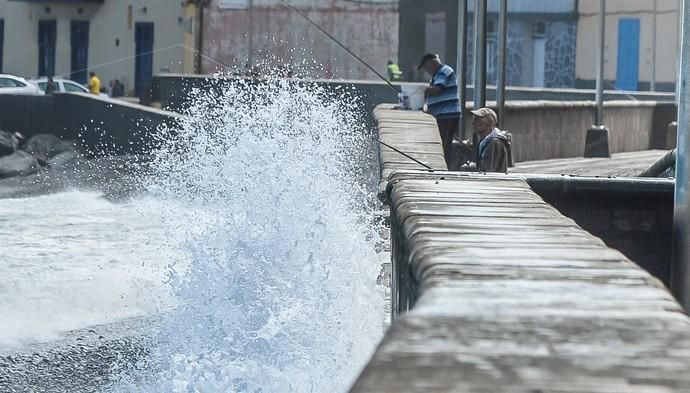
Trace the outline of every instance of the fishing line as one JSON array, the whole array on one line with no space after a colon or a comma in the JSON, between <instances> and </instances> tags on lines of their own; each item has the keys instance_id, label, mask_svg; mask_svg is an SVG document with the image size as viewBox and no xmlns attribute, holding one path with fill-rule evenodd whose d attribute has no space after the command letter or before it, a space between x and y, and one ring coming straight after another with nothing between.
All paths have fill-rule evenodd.
<instances>
[{"instance_id":1,"label":"fishing line","mask_svg":"<svg viewBox=\"0 0 690 393\"><path fill-rule=\"evenodd\" d=\"M295 12L320 31L339 46L374 73L379 78L386 82L389 87L399 93L399 89L395 86L386 78L382 75L374 68L358 56L347 47L339 41L332 35L313 21L305 14L293 6L285 0L280 0L283 5L292 11Z\"/></svg>"},{"instance_id":2,"label":"fishing line","mask_svg":"<svg viewBox=\"0 0 690 393\"><path fill-rule=\"evenodd\" d=\"M358 56L351 50L339 41L332 35L312 20L306 15L285 0L281 0L281 3L287 8L300 16L320 31L339 46L374 73L378 77L382 80L385 81L388 86L397 92L399 92L398 88L394 86L391 82L378 72L370 65ZM429 171L433 173L434 169L428 165L423 163L422 162L392 146L382 141L377 136L376 141L382 145L389 148L394 151L411 160L427 169Z\"/></svg>"}]
</instances>

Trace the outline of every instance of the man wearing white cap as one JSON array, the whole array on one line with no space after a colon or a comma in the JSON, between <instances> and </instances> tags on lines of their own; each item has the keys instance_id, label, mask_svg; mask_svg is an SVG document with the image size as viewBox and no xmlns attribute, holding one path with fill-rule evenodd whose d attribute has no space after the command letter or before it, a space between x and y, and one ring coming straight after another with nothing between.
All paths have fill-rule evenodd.
<instances>
[{"instance_id":1,"label":"man wearing white cap","mask_svg":"<svg viewBox=\"0 0 690 393\"><path fill-rule=\"evenodd\" d=\"M509 150L509 141L505 133L496 128L497 120L497 115L492 109L484 107L470 112L473 114L472 126L475 132L481 140L476 150L476 158L477 170L483 172L500 172L507 173Z\"/></svg>"},{"instance_id":2,"label":"man wearing white cap","mask_svg":"<svg viewBox=\"0 0 690 393\"><path fill-rule=\"evenodd\" d=\"M452 141L459 127L460 109L458 97L457 78L454 70L449 66L441 62L440 57L436 54L428 53L421 58L418 68L423 70L432 76L430 84L425 90L425 95L428 113L435 117L442 143L445 159L448 169L453 170L457 166L452 157Z\"/></svg>"}]
</instances>

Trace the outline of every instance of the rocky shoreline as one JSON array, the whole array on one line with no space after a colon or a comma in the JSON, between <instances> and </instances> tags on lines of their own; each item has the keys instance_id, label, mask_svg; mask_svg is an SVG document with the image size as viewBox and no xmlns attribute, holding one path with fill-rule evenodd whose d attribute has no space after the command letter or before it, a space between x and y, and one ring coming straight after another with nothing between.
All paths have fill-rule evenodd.
<instances>
[{"instance_id":1,"label":"rocky shoreline","mask_svg":"<svg viewBox=\"0 0 690 393\"><path fill-rule=\"evenodd\" d=\"M37 173L43 169L63 165L82 156L78 151L75 143L71 141L64 141L55 135L47 134L38 134L25 141L21 133L11 133L0 130L0 179L18 176L24 176Z\"/></svg>"}]
</instances>

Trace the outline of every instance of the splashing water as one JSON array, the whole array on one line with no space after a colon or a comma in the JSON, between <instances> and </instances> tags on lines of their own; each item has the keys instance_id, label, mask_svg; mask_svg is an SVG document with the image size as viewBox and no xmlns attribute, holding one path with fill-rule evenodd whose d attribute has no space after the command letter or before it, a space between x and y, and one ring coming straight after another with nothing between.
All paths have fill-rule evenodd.
<instances>
[{"instance_id":1,"label":"splashing water","mask_svg":"<svg viewBox=\"0 0 690 393\"><path fill-rule=\"evenodd\" d=\"M183 261L171 266L169 281L177 306L163 317L158 343L152 349L146 370L154 376L132 378L133 371L125 374L115 390L153 392L322 392L345 391L365 363L382 333L383 296L375 281L380 266L374 250L376 228L372 225L374 192L367 179L373 159L370 139L357 113L357 101L346 92L331 95L317 86L284 81L240 82L192 92L194 103L180 129L164 132L164 145L154 154L157 173L148 186L160 198L204 211L204 220L186 222L185 226L170 229L187 233Z\"/></svg>"}]
</instances>

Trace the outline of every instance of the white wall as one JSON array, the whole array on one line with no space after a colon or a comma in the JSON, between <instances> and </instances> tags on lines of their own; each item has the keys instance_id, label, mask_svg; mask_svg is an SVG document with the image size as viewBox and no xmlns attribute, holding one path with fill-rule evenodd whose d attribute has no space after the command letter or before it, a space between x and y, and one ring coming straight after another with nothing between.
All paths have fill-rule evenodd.
<instances>
[{"instance_id":1,"label":"white wall","mask_svg":"<svg viewBox=\"0 0 690 393\"><path fill-rule=\"evenodd\" d=\"M173 72L182 72L184 51L183 45L184 31L183 25L184 11L181 1L159 0L106 0L103 4L33 3L18 1L0 0L0 18L5 20L3 63L3 72L16 74L30 78L38 76L38 19L57 19L57 32L55 74L68 76L70 72L70 20L90 20L88 69L97 73L104 84L113 79L117 78L124 82L128 90L133 89L134 77L135 31L134 27L136 22L154 22L154 39L153 72L156 73L165 68ZM130 5L132 8L130 25L129 10ZM119 38L119 45L115 44Z\"/></svg>"},{"instance_id":2,"label":"white wall","mask_svg":"<svg viewBox=\"0 0 690 393\"><path fill-rule=\"evenodd\" d=\"M640 18L639 81L648 82L651 78L653 23L653 0L607 0L606 7L605 57L604 78L608 80L616 80L617 62L618 24L621 18ZM675 83L678 52L679 23L678 18L678 0L656 0L657 5L656 26L656 82ZM579 0L579 18L577 36L576 77L581 79L595 80L599 0Z\"/></svg>"}]
</instances>

